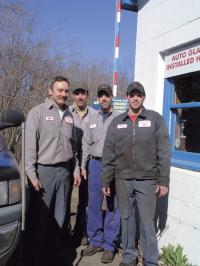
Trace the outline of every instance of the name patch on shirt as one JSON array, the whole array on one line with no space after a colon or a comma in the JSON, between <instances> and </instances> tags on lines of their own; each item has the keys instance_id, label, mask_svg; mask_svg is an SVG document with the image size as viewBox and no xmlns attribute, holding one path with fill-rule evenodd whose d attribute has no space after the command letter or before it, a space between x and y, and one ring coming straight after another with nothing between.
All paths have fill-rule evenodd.
<instances>
[{"instance_id":1,"label":"name patch on shirt","mask_svg":"<svg viewBox=\"0 0 200 266\"><path fill-rule=\"evenodd\" d=\"M64 119L66 123L68 123L73 124L73 120L70 116L66 116Z\"/></svg>"},{"instance_id":2,"label":"name patch on shirt","mask_svg":"<svg viewBox=\"0 0 200 266\"><path fill-rule=\"evenodd\" d=\"M117 128L121 129L119 128L127 128L127 124L119 124L118 123Z\"/></svg>"},{"instance_id":3,"label":"name patch on shirt","mask_svg":"<svg viewBox=\"0 0 200 266\"><path fill-rule=\"evenodd\" d=\"M91 123L90 128L96 128L96 124L92 124Z\"/></svg>"},{"instance_id":4,"label":"name patch on shirt","mask_svg":"<svg viewBox=\"0 0 200 266\"><path fill-rule=\"evenodd\" d=\"M45 118L47 119L45 120L49 121L53 121L54 119L54 117L50 116Z\"/></svg>"},{"instance_id":5,"label":"name patch on shirt","mask_svg":"<svg viewBox=\"0 0 200 266\"><path fill-rule=\"evenodd\" d=\"M149 120L142 120L144 121L139 121L139 122L138 126L141 127L151 127L151 121Z\"/></svg>"}]
</instances>

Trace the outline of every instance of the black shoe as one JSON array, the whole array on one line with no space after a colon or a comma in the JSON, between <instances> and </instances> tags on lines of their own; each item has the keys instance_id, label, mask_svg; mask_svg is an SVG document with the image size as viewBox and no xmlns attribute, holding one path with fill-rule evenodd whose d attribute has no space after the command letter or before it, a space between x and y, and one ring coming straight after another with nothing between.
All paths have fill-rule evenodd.
<instances>
[{"instance_id":1,"label":"black shoe","mask_svg":"<svg viewBox=\"0 0 200 266\"><path fill-rule=\"evenodd\" d=\"M102 252L103 250L103 248L97 246L93 246L89 245L90 246L86 246L88 247L84 249L82 253L83 256L89 256L93 255L98 252Z\"/></svg>"}]
</instances>

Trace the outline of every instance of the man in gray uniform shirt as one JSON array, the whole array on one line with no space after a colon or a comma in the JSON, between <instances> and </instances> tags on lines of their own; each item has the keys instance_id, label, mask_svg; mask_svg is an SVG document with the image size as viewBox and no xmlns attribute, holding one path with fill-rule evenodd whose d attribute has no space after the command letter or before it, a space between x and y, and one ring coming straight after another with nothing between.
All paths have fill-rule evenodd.
<instances>
[{"instance_id":1,"label":"man in gray uniform shirt","mask_svg":"<svg viewBox=\"0 0 200 266\"><path fill-rule=\"evenodd\" d=\"M26 124L26 136L25 161L26 173L29 180L31 193L30 197L30 220L28 226L32 232L32 237L31 242L33 248L32 252L33 258L33 265L58 265L58 258L57 256L60 238L60 234L66 212L66 208L70 181L74 170L74 186L79 186L81 178L79 168L75 158L76 149L75 148L75 134L73 118L66 105L66 101L69 93L69 82L67 78L58 76L53 80L48 90L48 97L45 102L36 106L29 112Z\"/></svg>"},{"instance_id":2,"label":"man in gray uniform shirt","mask_svg":"<svg viewBox=\"0 0 200 266\"><path fill-rule=\"evenodd\" d=\"M81 83L76 85L76 86L73 90L73 101L74 99L73 105L70 106L69 109L73 116L74 120L75 129L77 138L77 143L79 162L83 161L82 160L82 138L86 127L89 122L91 117L96 111L92 108L88 106L89 96L89 92L86 84ZM82 179L81 184L79 188L79 198L77 210L76 221L74 229L74 233L77 241L81 240L81 245L86 245L88 241L87 241L86 218L86 210L88 203L88 184L87 179Z\"/></svg>"},{"instance_id":3,"label":"man in gray uniform shirt","mask_svg":"<svg viewBox=\"0 0 200 266\"><path fill-rule=\"evenodd\" d=\"M106 134L109 125L114 118L118 116L118 112L112 109L112 100L113 96L111 87L105 84L98 86L97 95L101 108L101 109L92 116L84 133L83 140L82 174L86 179L87 170L86 166L89 159L88 173L89 171L88 180L88 192L89 196L88 207L88 211L87 232L89 239L89 245L83 252L83 256L90 256L100 251L104 251L101 260L102 263L111 263L114 257L115 247L115 243L118 239L119 234L120 222L119 212L116 206L116 202L113 196L108 198L107 207L104 217L101 207L103 200L103 194L101 190L102 181L101 178L102 163L101 163L103 147Z\"/></svg>"}]
</instances>

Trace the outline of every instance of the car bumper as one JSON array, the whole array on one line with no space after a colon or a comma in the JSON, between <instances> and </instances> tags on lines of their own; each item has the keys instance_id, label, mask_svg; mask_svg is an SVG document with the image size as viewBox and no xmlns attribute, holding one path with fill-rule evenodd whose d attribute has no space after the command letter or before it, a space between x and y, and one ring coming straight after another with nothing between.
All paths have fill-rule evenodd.
<instances>
[{"instance_id":1,"label":"car bumper","mask_svg":"<svg viewBox=\"0 0 200 266\"><path fill-rule=\"evenodd\" d=\"M1 265L5 264L15 249L19 240L20 233L21 229L21 204L15 204L17 205L2 207L4 208L0 208L0 265Z\"/></svg>"}]
</instances>

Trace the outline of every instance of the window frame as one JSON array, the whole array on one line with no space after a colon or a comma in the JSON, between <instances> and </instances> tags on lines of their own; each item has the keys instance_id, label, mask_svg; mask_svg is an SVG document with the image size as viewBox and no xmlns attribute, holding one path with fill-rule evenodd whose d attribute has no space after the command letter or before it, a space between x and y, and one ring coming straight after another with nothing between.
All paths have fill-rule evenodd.
<instances>
[{"instance_id":1,"label":"window frame","mask_svg":"<svg viewBox=\"0 0 200 266\"><path fill-rule=\"evenodd\" d=\"M172 145L172 150L171 165L177 167L195 171L200 171L200 153L197 153L181 151L176 150L174 146L175 127L176 115L174 111L175 110L181 108L191 108L200 107L200 102L183 103L175 104L173 102L173 98L175 91L173 83L172 83L170 78L166 78L164 84L164 94L163 115L169 129L171 145Z\"/></svg>"}]
</instances>

